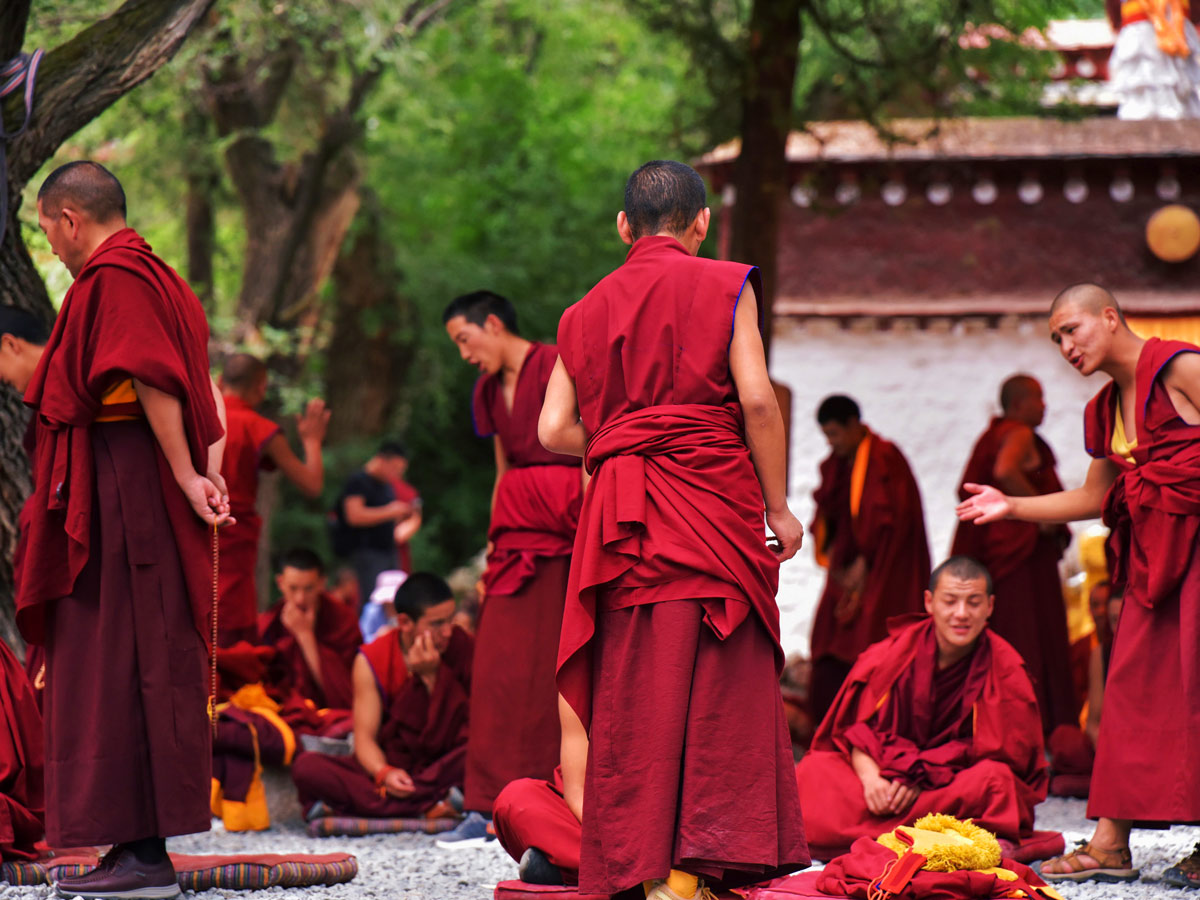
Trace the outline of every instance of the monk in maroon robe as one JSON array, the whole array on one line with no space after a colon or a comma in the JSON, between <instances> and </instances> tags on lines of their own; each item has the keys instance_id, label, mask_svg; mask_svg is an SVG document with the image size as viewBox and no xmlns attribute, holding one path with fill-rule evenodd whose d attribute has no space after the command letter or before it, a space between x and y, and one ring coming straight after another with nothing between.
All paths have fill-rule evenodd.
<instances>
[{"instance_id":1,"label":"monk in maroon robe","mask_svg":"<svg viewBox=\"0 0 1200 900\"><path fill-rule=\"evenodd\" d=\"M297 417L298 432L304 451L303 461L294 454L279 425L255 411L267 395L268 373L265 363L248 354L234 354L225 361L219 382L226 408L226 442L222 467L235 523L222 531L220 539L221 564L219 572L218 647L228 647L240 640L253 642L257 639L258 593L255 580L262 523L256 508L259 470L279 469L306 497L319 498L323 485L322 443L330 414L319 397L308 402L304 414Z\"/></svg>"},{"instance_id":2,"label":"monk in maroon robe","mask_svg":"<svg viewBox=\"0 0 1200 900\"><path fill-rule=\"evenodd\" d=\"M494 798L508 782L524 777L549 779L558 763L560 734L554 673L571 552L582 496L582 474L578 459L547 451L537 440L537 423L550 373L557 358L557 348L524 339L518 333L515 309L508 300L485 290L455 298L443 313L446 330L465 360L483 372L475 386L471 410L478 435L493 437L497 474L493 495L483 602L477 628L464 809L490 819ZM469 817L468 829L485 827L479 819Z\"/></svg>"},{"instance_id":3,"label":"monk in maroon robe","mask_svg":"<svg viewBox=\"0 0 1200 900\"><path fill-rule=\"evenodd\" d=\"M809 697L813 720L821 721L859 654L886 635L888 618L920 611L922 593L929 578L930 562L921 499L917 483L903 454L893 443L874 434L862 421L858 404L848 396L828 396L818 408L817 420L833 452L821 464L821 482L814 494L816 514L812 529L817 560L829 573L814 619L811 641L812 670Z\"/></svg>"},{"instance_id":4,"label":"monk in maroon robe","mask_svg":"<svg viewBox=\"0 0 1200 900\"><path fill-rule=\"evenodd\" d=\"M1200 676L1195 649L1200 645L1200 558L1196 549L1200 526L1200 347L1182 342L1140 338L1128 328L1115 298L1101 287L1083 283L1066 289L1053 301L1049 332L1066 360L1084 376L1100 370L1112 379L1087 406L1084 419L1086 447L1093 459L1083 487L1038 497L1007 496L991 486L965 485L974 496L958 506L961 520L986 523L1008 518L1039 522L1059 522L1103 516L1111 530L1108 544L1110 581L1124 599L1110 661L1087 813L1100 821L1089 844L1042 867L1046 880L1137 879L1128 845L1133 822L1192 823L1200 821ZM1184 886L1200 886L1200 852L1167 869L1163 879Z\"/></svg>"},{"instance_id":5,"label":"monk in maroon robe","mask_svg":"<svg viewBox=\"0 0 1200 900\"><path fill-rule=\"evenodd\" d=\"M59 895L166 896L178 889L163 838L209 828L210 728L205 712L208 683L205 644L212 589L212 529L228 517L228 500L219 474L222 430L220 396L208 373L208 329L202 307L189 288L124 221L124 194L115 177L94 163L80 161L57 169L44 181L38 196L39 222L52 247L74 277L25 400L37 413L34 490L28 504L28 532L17 601L17 622L27 640L46 644L45 698L47 839L53 846L115 845L97 872L58 882Z\"/></svg>"},{"instance_id":6,"label":"monk in maroon robe","mask_svg":"<svg viewBox=\"0 0 1200 900\"><path fill-rule=\"evenodd\" d=\"M935 570L923 600L929 616L893 619L891 635L863 652L796 770L812 855L827 860L846 852L858 837L875 837L933 811L971 819L1003 839L1015 842L1032 833L1035 805L1045 798L1048 776L1037 704L1025 667L1013 648L986 626L994 608L990 577L986 569L968 557L952 557Z\"/></svg>"},{"instance_id":7,"label":"monk in maroon robe","mask_svg":"<svg viewBox=\"0 0 1200 900\"><path fill-rule=\"evenodd\" d=\"M310 818L323 813L377 818L426 815L442 806L450 789L463 784L467 739L468 701L471 682L472 639L452 624L456 604L445 581L429 573L415 573L402 584L396 593L396 626L362 648L353 665L354 757L338 757L309 752L298 756L291 771L303 806Z\"/></svg>"},{"instance_id":8,"label":"monk in maroon robe","mask_svg":"<svg viewBox=\"0 0 1200 900\"><path fill-rule=\"evenodd\" d=\"M43 775L45 758L41 717L31 684L21 665L6 644L0 641L0 719L5 726L0 734L0 860L31 860L39 856L35 846L44 836L44 804ZM0 317L0 330L4 324Z\"/></svg>"},{"instance_id":9,"label":"monk in maroon robe","mask_svg":"<svg viewBox=\"0 0 1200 900\"><path fill-rule=\"evenodd\" d=\"M1046 734L1060 725L1077 723L1081 707L1074 693L1066 615L1057 563L1071 538L1066 527L1006 520L981 526L959 523L951 553L973 557L985 565L994 579L997 605L988 627L1015 647L1025 661L1037 695ZM1041 385L1029 375L1017 375L1005 380L1000 393L1001 416L994 418L975 445L962 477L962 482L993 485L1011 495L1034 496L1062 491L1051 448L1035 430L1044 418L1045 406ZM960 486L960 499L965 501L970 494Z\"/></svg>"},{"instance_id":10,"label":"monk in maroon robe","mask_svg":"<svg viewBox=\"0 0 1200 900\"><path fill-rule=\"evenodd\" d=\"M681 163L657 161L644 165L629 180L617 230L631 248L624 264L564 313L559 326L559 361L551 378L538 432L550 450L582 456L591 475L575 545L559 657L558 687L589 732L590 746L584 794L579 885L582 892L612 894L653 880L650 900L694 897L701 877L711 884L739 885L805 866L808 859L778 678L783 664L775 599L779 561L796 553L803 531L786 504L784 428L760 340L759 273L750 266L695 257L709 224L703 181ZM766 522L779 541L772 552L763 530Z\"/></svg>"}]
</instances>

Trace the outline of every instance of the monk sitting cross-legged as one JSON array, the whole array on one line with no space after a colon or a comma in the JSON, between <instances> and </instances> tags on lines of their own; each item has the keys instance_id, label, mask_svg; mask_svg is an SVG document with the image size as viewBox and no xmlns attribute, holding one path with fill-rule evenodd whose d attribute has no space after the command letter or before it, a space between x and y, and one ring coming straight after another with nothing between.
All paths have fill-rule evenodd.
<instances>
[{"instance_id":1,"label":"monk sitting cross-legged","mask_svg":"<svg viewBox=\"0 0 1200 900\"><path fill-rule=\"evenodd\" d=\"M398 588L395 601L397 626L363 647L355 660L353 670L354 757L337 757L309 752L298 757L291 770L303 807L312 818L323 807L333 814L381 818L425 815L442 801L452 787L462 786L465 762L472 640L452 623L456 604L445 581L429 573L414 573Z\"/></svg>"},{"instance_id":2,"label":"monk sitting cross-legged","mask_svg":"<svg viewBox=\"0 0 1200 900\"><path fill-rule=\"evenodd\" d=\"M1000 837L1015 842L1032 831L1034 805L1045 798L1047 781L1040 716L1030 681L1017 651L986 627L994 602L990 576L985 568L969 557L952 557L934 570L924 601L928 617L894 621L891 635L862 653L816 735L811 749L797 767L806 831L814 857L828 859L846 852L856 838L876 836L933 811L971 819Z\"/></svg>"}]
</instances>

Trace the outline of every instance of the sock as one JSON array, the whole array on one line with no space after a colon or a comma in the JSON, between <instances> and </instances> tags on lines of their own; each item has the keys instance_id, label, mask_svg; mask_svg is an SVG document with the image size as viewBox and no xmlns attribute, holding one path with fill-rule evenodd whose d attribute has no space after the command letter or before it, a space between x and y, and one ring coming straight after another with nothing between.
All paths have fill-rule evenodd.
<instances>
[{"instance_id":1,"label":"sock","mask_svg":"<svg viewBox=\"0 0 1200 900\"><path fill-rule=\"evenodd\" d=\"M153 864L160 863L167 858L165 839L158 837L151 837L125 843L124 847L133 853L142 864Z\"/></svg>"},{"instance_id":2,"label":"sock","mask_svg":"<svg viewBox=\"0 0 1200 900\"><path fill-rule=\"evenodd\" d=\"M667 886L674 893L685 900L690 900L695 896L698 886L698 877L683 871L672 869L667 879Z\"/></svg>"}]
</instances>

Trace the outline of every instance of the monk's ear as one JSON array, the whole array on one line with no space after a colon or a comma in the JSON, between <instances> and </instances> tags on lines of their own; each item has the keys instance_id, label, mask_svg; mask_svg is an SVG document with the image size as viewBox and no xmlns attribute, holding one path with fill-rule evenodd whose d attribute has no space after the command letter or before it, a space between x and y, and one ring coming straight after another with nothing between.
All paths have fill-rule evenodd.
<instances>
[{"instance_id":1,"label":"monk's ear","mask_svg":"<svg viewBox=\"0 0 1200 900\"><path fill-rule=\"evenodd\" d=\"M697 215L693 222L692 228L696 237L699 242L703 242L707 235L710 223L711 215L711 209L705 206Z\"/></svg>"},{"instance_id":2,"label":"monk's ear","mask_svg":"<svg viewBox=\"0 0 1200 900\"><path fill-rule=\"evenodd\" d=\"M623 242L628 245L632 245L635 239L630 224L624 211L623 210L617 213L617 230L620 237Z\"/></svg>"},{"instance_id":3,"label":"monk's ear","mask_svg":"<svg viewBox=\"0 0 1200 900\"><path fill-rule=\"evenodd\" d=\"M927 613L932 614L933 602L933 594L928 590L924 590L924 608Z\"/></svg>"}]
</instances>

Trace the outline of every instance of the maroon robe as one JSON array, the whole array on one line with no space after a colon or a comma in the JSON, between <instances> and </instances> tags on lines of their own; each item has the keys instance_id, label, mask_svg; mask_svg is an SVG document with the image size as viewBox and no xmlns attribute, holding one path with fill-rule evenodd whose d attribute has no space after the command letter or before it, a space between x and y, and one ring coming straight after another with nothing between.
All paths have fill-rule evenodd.
<instances>
[{"instance_id":1,"label":"maroon robe","mask_svg":"<svg viewBox=\"0 0 1200 900\"><path fill-rule=\"evenodd\" d=\"M229 491L231 513L237 522L222 529L220 537L219 601L218 606L218 647L228 647L240 640L254 641L257 636L258 597L256 578L261 522L256 506L259 470L273 467L271 460L263 455L267 442L282 431L278 425L255 411L237 396L225 394L227 439L222 464L222 473Z\"/></svg>"},{"instance_id":2,"label":"maroon robe","mask_svg":"<svg viewBox=\"0 0 1200 900\"><path fill-rule=\"evenodd\" d=\"M1114 591L1124 591L1124 600L1110 658L1087 815L1151 822L1200 823L1200 653L1200 559L1195 548L1200 529L1200 429L1181 420L1160 377L1164 367L1179 353L1200 351L1194 344L1150 338L1143 347L1136 368L1136 397L1121 399L1135 404L1137 446L1133 466L1110 450L1119 393L1114 383L1105 386L1089 403L1085 413L1085 441L1090 456L1109 459L1122 470L1105 498L1104 520L1111 530L1108 546L1110 577Z\"/></svg>"},{"instance_id":3,"label":"maroon robe","mask_svg":"<svg viewBox=\"0 0 1200 900\"><path fill-rule=\"evenodd\" d=\"M863 652L817 733L811 748L796 768L810 844L814 856L827 860L847 851L857 837L873 837L934 811L972 819L1002 838L1015 841L1032 833L1035 805L1045 798L1048 777L1037 703L1022 661L1009 644L986 628L969 658L939 673L936 667L936 642L931 619L895 621L892 635ZM879 763L883 777L904 782L921 790L912 808L899 816L875 816L866 808L861 781L849 762L853 747L862 750Z\"/></svg>"},{"instance_id":4,"label":"maroon robe","mask_svg":"<svg viewBox=\"0 0 1200 900\"><path fill-rule=\"evenodd\" d=\"M830 455L821 464L821 483L814 493L817 514L810 530L816 542L818 556L826 558L830 572L815 615L811 639L813 667L810 701L814 720L822 720L851 666L865 648L887 636L887 621L894 616L920 612L931 569L921 498L916 481L902 452L891 442L869 432L868 457L857 514L853 513L851 501L854 459ZM860 555L867 561L867 575L856 615L845 623L837 622L834 611L846 594L832 574L850 565Z\"/></svg>"},{"instance_id":5,"label":"maroon robe","mask_svg":"<svg viewBox=\"0 0 1200 900\"><path fill-rule=\"evenodd\" d=\"M476 383L472 411L477 432L482 436L498 435L509 465L499 483L489 529L493 549L484 574L485 595L477 626L464 807L490 817L495 796L511 781L524 777L549 778L558 762L560 738L555 667L571 549L581 504L582 483L579 459L545 451L537 439L537 426L548 380L558 355L555 346L532 343L519 373L511 412L505 405L500 377L487 375Z\"/></svg>"},{"instance_id":6,"label":"maroon robe","mask_svg":"<svg viewBox=\"0 0 1200 900\"><path fill-rule=\"evenodd\" d=\"M362 640L355 612L339 600L327 594L322 594L314 628L317 640L323 686L319 686L309 669L303 654L295 639L281 621L282 601L258 616L259 641L261 645L273 647L276 652L266 671L268 690L285 704L285 713L288 700L311 701L318 708L351 709L353 700L352 666Z\"/></svg>"},{"instance_id":7,"label":"maroon robe","mask_svg":"<svg viewBox=\"0 0 1200 900\"><path fill-rule=\"evenodd\" d=\"M381 794L370 776L354 757L335 757L313 752L298 755L291 770L305 810L321 799L335 814L378 818L422 815L445 797L449 789L462 784L466 759L467 727L473 648L472 638L456 626L444 653L432 696L421 677L410 677L396 631L387 632L361 649L377 680L384 711L377 740L389 764L409 773L417 790L404 799Z\"/></svg>"},{"instance_id":8,"label":"maroon robe","mask_svg":"<svg viewBox=\"0 0 1200 900\"><path fill-rule=\"evenodd\" d=\"M1070 539L1070 532L1061 525L1047 531L1037 524L1011 519L983 525L958 523L951 554L971 556L985 565L992 576L996 603L988 626L1012 645L1024 659L1036 692L1046 734L1060 725L1076 722L1081 708L1073 687L1070 646L1058 562ZM1007 438L1028 425L997 416L976 443L963 474L958 492L961 500L971 496L961 484L970 483L998 486L994 471L1000 449ZM1055 468L1055 458L1048 444L1035 433L1035 443L1040 461L1037 469L1024 473L1040 495L1063 490Z\"/></svg>"},{"instance_id":9,"label":"maroon robe","mask_svg":"<svg viewBox=\"0 0 1200 900\"><path fill-rule=\"evenodd\" d=\"M17 621L27 639L46 646L47 840L55 846L95 845L201 831L209 828L210 732L206 710L207 680L204 636L210 607L213 575L209 530L190 508L136 402L121 420L101 423L104 393L131 377L179 398L191 462L199 473L207 470L208 447L222 435L208 372L208 327L199 300L132 229L122 229L100 245L84 265L69 291L24 401L38 413L33 494L28 503L28 533L17 601Z\"/></svg>"},{"instance_id":10,"label":"maroon robe","mask_svg":"<svg viewBox=\"0 0 1200 900\"><path fill-rule=\"evenodd\" d=\"M561 873L566 884L577 884L581 844L581 823L571 811L563 795L564 790L561 768L555 770L553 781L523 779L510 783L496 799L494 821L496 836L501 845L517 863L529 847L536 847Z\"/></svg>"},{"instance_id":11,"label":"maroon robe","mask_svg":"<svg viewBox=\"0 0 1200 900\"><path fill-rule=\"evenodd\" d=\"M45 759L41 717L31 684L20 664L6 644L0 641L0 717L5 725L0 742L0 860L32 860L39 856L34 846L44 836L44 807L43 774Z\"/></svg>"},{"instance_id":12,"label":"maroon robe","mask_svg":"<svg viewBox=\"0 0 1200 900\"><path fill-rule=\"evenodd\" d=\"M591 473L573 556L559 657L558 687L590 733L579 885L585 893L616 893L680 867L729 886L758 880L808 864L778 677L783 660L778 641L777 560L765 545L763 497L744 438L742 417L727 359L736 305L756 268L692 257L675 239L655 236L636 240L624 264L563 314L559 329L559 352L575 384L583 422L590 435L585 462Z\"/></svg>"}]
</instances>

